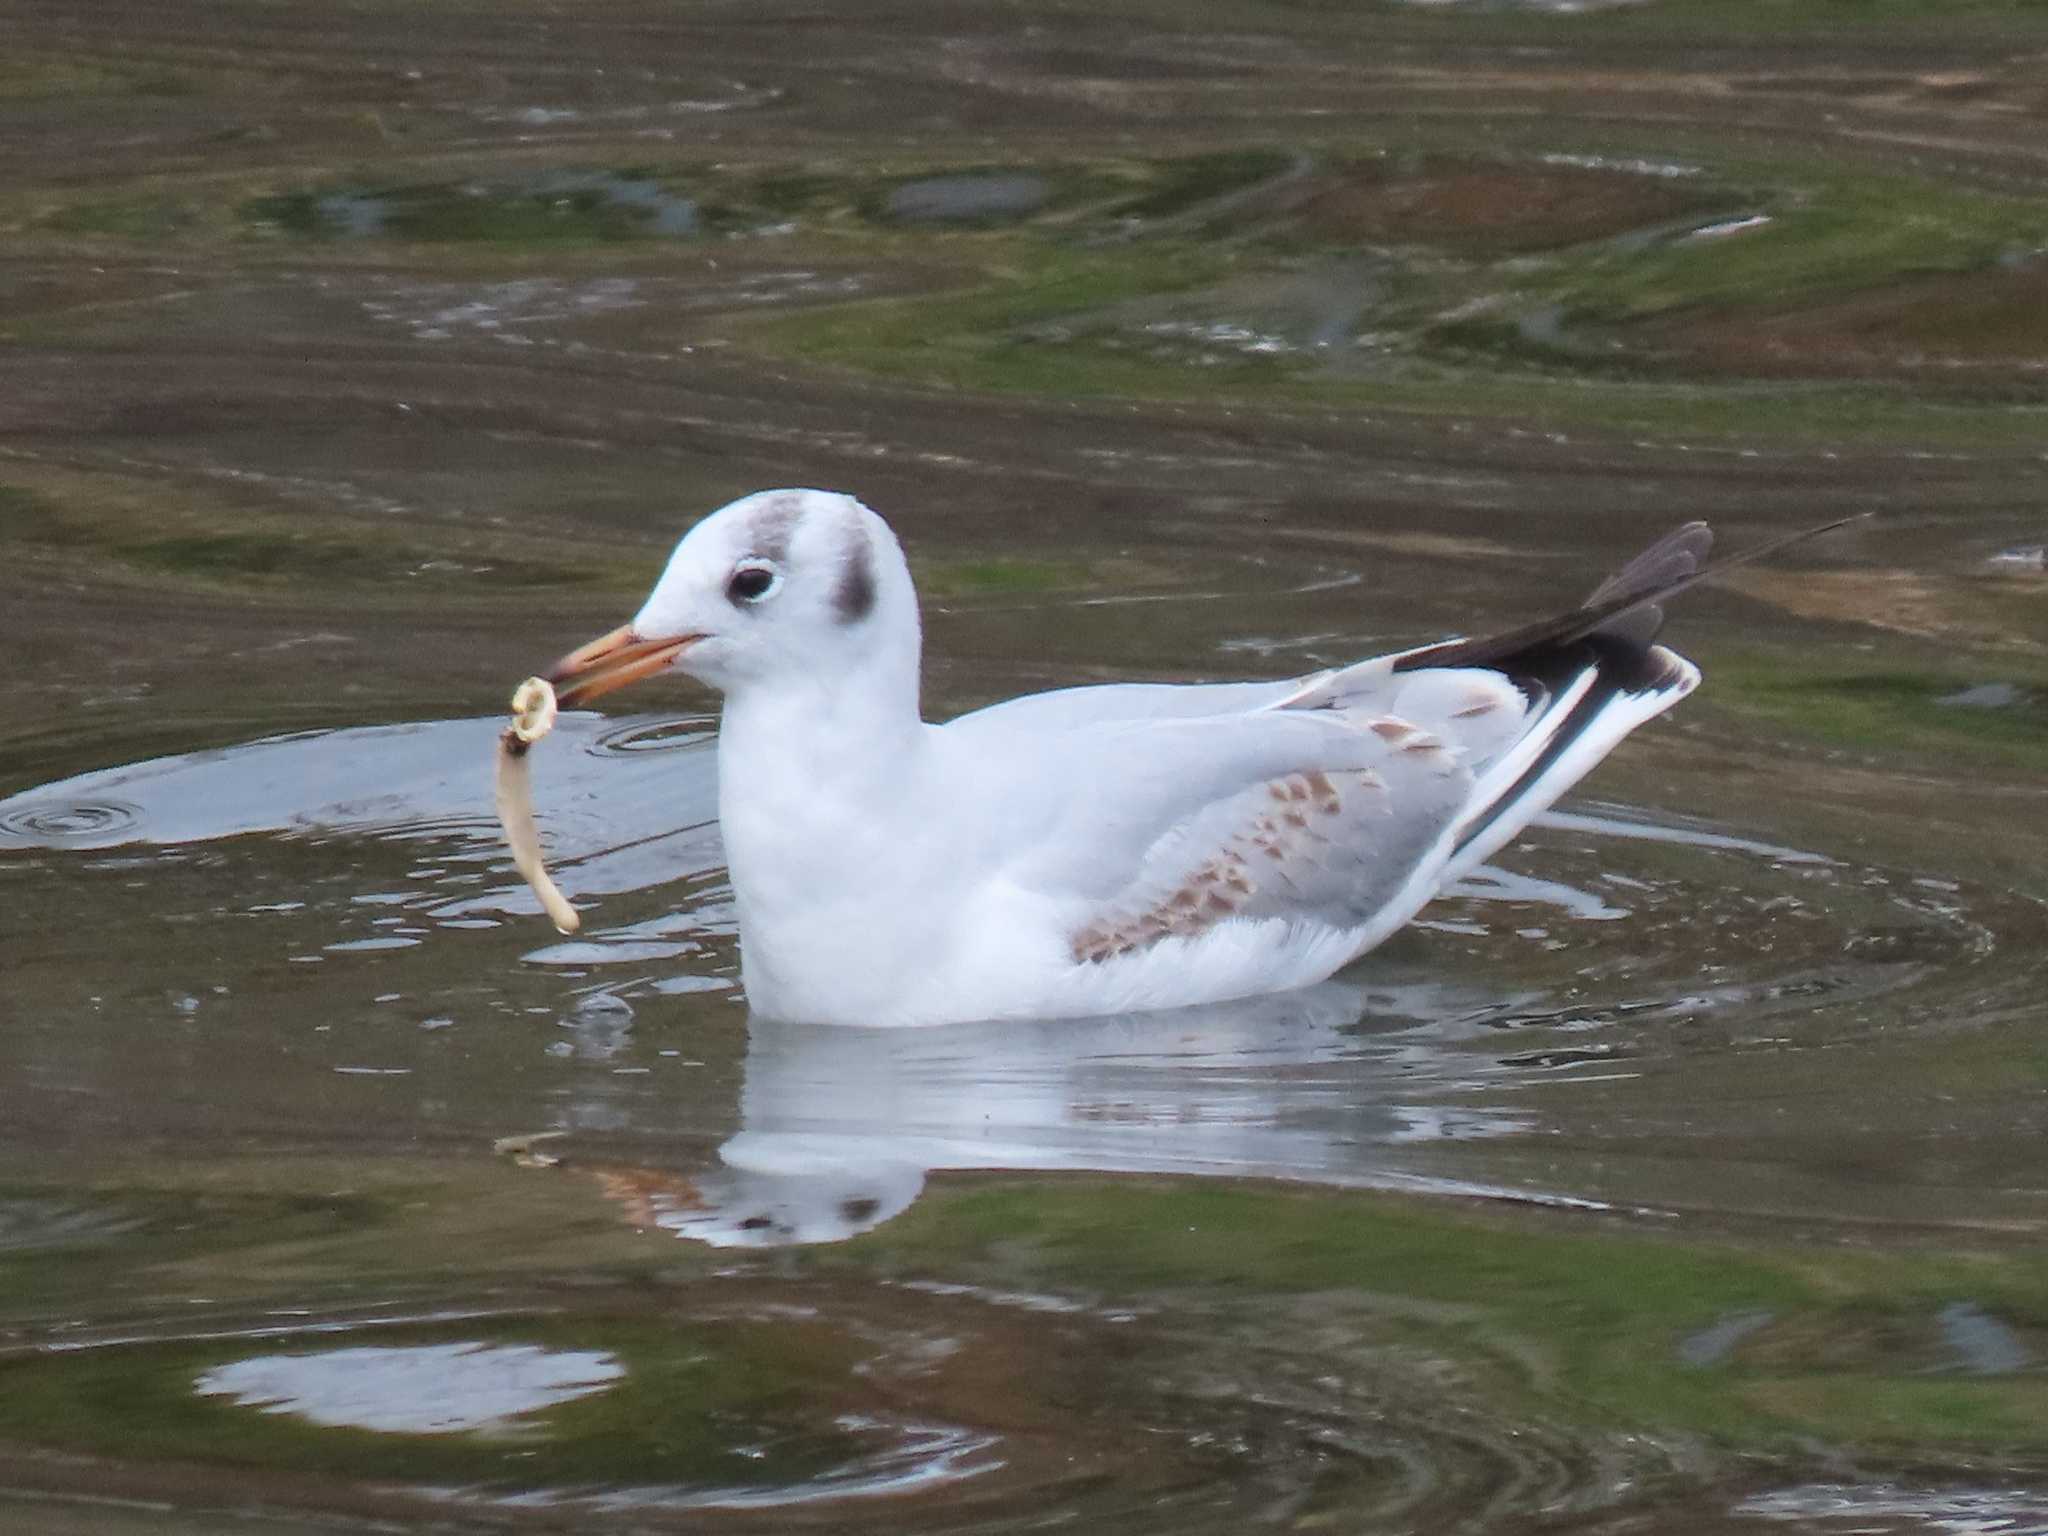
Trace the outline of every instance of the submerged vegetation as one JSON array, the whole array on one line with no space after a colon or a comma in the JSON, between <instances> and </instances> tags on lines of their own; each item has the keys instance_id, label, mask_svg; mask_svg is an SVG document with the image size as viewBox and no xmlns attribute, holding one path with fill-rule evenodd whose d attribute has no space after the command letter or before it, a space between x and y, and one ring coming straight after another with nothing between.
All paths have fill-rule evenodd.
<instances>
[{"instance_id":1,"label":"submerged vegetation","mask_svg":"<svg viewBox=\"0 0 2048 1536\"><path fill-rule=\"evenodd\" d=\"M1918 762L1935 771L1954 772L1965 766L2020 773L2039 771L2048 753L2048 667L1991 653L1967 661L1953 655L1942 658L1940 670L1902 671L1896 662L1845 655L1792 672L1776 658L1752 653L1718 658L1714 670L1720 703L1767 726L1882 761Z\"/></svg>"},{"instance_id":2,"label":"submerged vegetation","mask_svg":"<svg viewBox=\"0 0 2048 1536\"><path fill-rule=\"evenodd\" d=\"M98 1524L228 1508L468 1530L686 1523L691 1496L803 1502L732 1517L754 1529L1238 1531L1732 1528L1752 1490L1814 1481L2048 1492L2048 1282L2041 1261L2043 769L2048 766L2048 98L2037 0L1643 0L1625 5L1308 0L721 8L427 0L327 14L262 0L23 8L0 51L0 614L16 668L0 805L0 1504L55 1489ZM1679 519L1711 519L1726 551L1857 512L1868 522L1690 593L1669 631L1708 684L1616 754L1587 792L1298 1016L1292 1006L1023 1035L1019 1055L920 1041L922 1077L825 1070L808 1100L798 1033L749 1035L715 813L706 695L649 687L540 771L541 815L592 925L570 946L537 928L489 830L486 748L513 680L633 612L676 535L721 500L777 483L844 487L897 521L926 601L930 714L1093 679L1277 677L1548 611ZM378 1346L431 1368L460 1346L605 1358L598 1390L417 1434L197 1389L229 1366ZM812 1202L829 1246L751 1250Z\"/></svg>"},{"instance_id":3,"label":"submerged vegetation","mask_svg":"<svg viewBox=\"0 0 2048 1536\"><path fill-rule=\"evenodd\" d=\"M511 556L463 530L413 524L396 528L390 515L314 521L215 497L144 491L111 476L16 470L11 480L0 472L0 515L17 561L91 559L101 571L160 586L169 584L286 595L311 583L349 590L373 601L389 602L408 586L427 591L475 590L485 577L492 588L614 588L627 595L644 583L645 572L630 556L603 563L584 547L549 560L541 550Z\"/></svg>"},{"instance_id":4,"label":"submerged vegetation","mask_svg":"<svg viewBox=\"0 0 2048 1536\"><path fill-rule=\"evenodd\" d=\"M1562 1222L1385 1197L1225 1183L975 1179L937 1190L908 1214L856 1243L732 1269L666 1238L652 1251L570 1218L607 1273L572 1317L527 1303L457 1321L354 1325L315 1335L165 1337L0 1357L0 1441L79 1452L280 1469L485 1491L796 1484L858 1458L863 1435L894 1419L900 1393L954 1419L958 1437L999 1447L1032 1386L977 1375L1015 1347L1005 1310L977 1302L947 1317L955 1341L921 1370L912 1368L921 1313L946 1293L1030 1294L1070 1332L1115 1334L1115 1353L1146 1364L1151 1385L1111 1384L1083 1354L1039 1381L1055 1397L1085 1376L1172 1445L1203 1395L1174 1358L1182 1330L1200 1328L1211 1378L1314 1369L1373 1388L1353 1413L1419 1392L1403 1436L1552 1433L1586 1445L1633 1433L1703 1436L1717 1454L1808 1456L1816 1445L2003 1458L2008 1470L2048 1463L2048 1380L2030 1366L2048 1337L2048 1290L2036 1264L1995 1244L1881 1256L1844 1245L1681 1237L1586 1215ZM506 1191L417 1183L360 1199L349 1221L322 1221L317 1201L281 1222L270 1198L130 1188L116 1198L129 1224L78 1243L45 1244L9 1293L54 1299L112 1256L204 1274L247 1307L265 1293L246 1276L323 1276L344 1259L356 1283L417 1293L437 1230L475 1229L466 1207L500 1208ZM240 1359L313 1361L336 1348L442 1349L453 1343L596 1353L619 1366L600 1390L476 1429L406 1431L309 1422L287 1402L266 1409L195 1390L209 1373ZM382 1400L366 1376L351 1412L433 1415L433 1392L401 1378ZM597 1192L578 1179L548 1199L565 1214ZM537 1240L539 1273L566 1256L565 1237ZM435 1283L459 1297L477 1277L443 1270ZM1148 1298L1174 1296L1172 1316L1154 1317ZM1421 1359L1444 1361L1425 1381L1412 1374Z\"/></svg>"},{"instance_id":5,"label":"submerged vegetation","mask_svg":"<svg viewBox=\"0 0 2048 1536\"><path fill-rule=\"evenodd\" d=\"M1466 125L1410 124L1401 137L1255 146L1180 156L875 163L645 161L406 181L368 175L265 190L233 177L202 197L168 191L70 201L41 213L35 227L62 237L167 242L286 239L391 248L476 247L515 270L548 251L579 263L612 246L766 246L777 259L904 271L909 280L831 302L711 321L745 347L932 387L1258 403L1284 408L1362 405L1643 431L1867 441L1907 432L1929 441L2019 442L2048 423L2039 370L2048 338L2048 196L1833 154L1736 146L1687 130L1662 142L1560 130L1507 152Z\"/></svg>"},{"instance_id":6,"label":"submerged vegetation","mask_svg":"<svg viewBox=\"0 0 2048 1536\"><path fill-rule=\"evenodd\" d=\"M803 357L954 387L1389 407L1516 416L1633 430L1866 438L1908 430L1942 439L2011 440L2048 422L2028 335L2048 290L2048 199L2028 200L1881 170L1692 152L1670 162L1557 149L1514 160L1354 151L1305 156L1262 181L1146 222L1123 208L1113 236L1047 224L979 257L984 279L953 295L877 301L765 321L744 334ZM1931 277L1968 273L1979 286L1944 294Z\"/></svg>"},{"instance_id":7,"label":"submerged vegetation","mask_svg":"<svg viewBox=\"0 0 2048 1536\"><path fill-rule=\"evenodd\" d=\"M887 1271L978 1274L1000 1252L1007 1280L1121 1300L1164 1292L1271 1315L1278 1296L1351 1299L1355 1336L1389 1349L1407 1337L1465 1361L1477 1380L1535 1415L1562 1415L1606 1429L1691 1429L1756 1449L1788 1447L1807 1437L1830 1442L1903 1445L1933 1440L2036 1460L2048 1456L2048 1378L2027 1366L2048 1336L2048 1285L2027 1255L1982 1250L1880 1256L1825 1246L1798 1248L1657 1238L1638 1229L1604 1230L1590 1217L1580 1231L1399 1201L1203 1184L1151 1187L1078 1180L1049 1185L997 1181L930 1200L854 1250ZM2013 1367L1986 1371L1944 1334L1943 1308L1972 1304L2014 1341ZM1714 1335L1731 1317L1756 1320L1722 1345Z\"/></svg>"}]
</instances>

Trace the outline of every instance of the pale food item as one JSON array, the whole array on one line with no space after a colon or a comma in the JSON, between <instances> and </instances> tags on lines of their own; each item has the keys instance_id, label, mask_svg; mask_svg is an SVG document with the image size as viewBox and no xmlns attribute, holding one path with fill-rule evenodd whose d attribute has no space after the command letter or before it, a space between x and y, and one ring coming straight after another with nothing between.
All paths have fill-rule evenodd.
<instances>
[{"instance_id":1,"label":"pale food item","mask_svg":"<svg viewBox=\"0 0 2048 1536\"><path fill-rule=\"evenodd\" d=\"M516 689L511 701L513 713L512 731L520 741L529 745L545 736L553 728L558 712L556 695L551 684L542 677L529 677Z\"/></svg>"},{"instance_id":2,"label":"pale food item","mask_svg":"<svg viewBox=\"0 0 2048 1536\"><path fill-rule=\"evenodd\" d=\"M532 677L521 684L512 698L513 720L500 737L495 776L495 805L517 869L531 886L553 924L563 934L573 934L580 929L580 915L556 886L544 868L538 831L534 820L528 754L531 745L551 731L558 711L554 689L544 678Z\"/></svg>"}]
</instances>

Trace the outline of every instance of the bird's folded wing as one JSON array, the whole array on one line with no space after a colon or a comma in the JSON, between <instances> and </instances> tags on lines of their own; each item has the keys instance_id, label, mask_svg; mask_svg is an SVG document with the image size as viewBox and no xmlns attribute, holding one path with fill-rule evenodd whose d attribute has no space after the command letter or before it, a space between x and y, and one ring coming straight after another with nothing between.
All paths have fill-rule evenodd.
<instances>
[{"instance_id":1,"label":"bird's folded wing","mask_svg":"<svg viewBox=\"0 0 2048 1536\"><path fill-rule=\"evenodd\" d=\"M1267 711L1221 718L1130 723L1063 733L1057 748L1064 802L1043 808L1044 837L1033 839L1008 872L1017 884L1073 905L1073 952L1078 960L1105 959L1175 935L1191 936L1231 918L1277 918L1356 928L1411 884L1419 869L1446 856L1452 828L1474 783L1459 750L1431 731L1392 715Z\"/></svg>"},{"instance_id":2,"label":"bird's folded wing","mask_svg":"<svg viewBox=\"0 0 2048 1536\"><path fill-rule=\"evenodd\" d=\"M951 720L942 728L961 737L969 734L1065 731L1098 725L1141 723L1155 720L1220 717L1275 705L1300 689L1298 679L1262 682L1189 684L1126 683L1086 685L1021 696L991 705Z\"/></svg>"}]
</instances>

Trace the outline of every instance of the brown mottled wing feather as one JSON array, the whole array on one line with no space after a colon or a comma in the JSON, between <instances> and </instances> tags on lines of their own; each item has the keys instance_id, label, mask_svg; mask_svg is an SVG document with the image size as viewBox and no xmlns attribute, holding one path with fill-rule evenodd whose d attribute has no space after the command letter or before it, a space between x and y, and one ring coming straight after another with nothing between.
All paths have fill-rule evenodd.
<instances>
[{"instance_id":1,"label":"brown mottled wing feather","mask_svg":"<svg viewBox=\"0 0 2048 1536\"><path fill-rule=\"evenodd\" d=\"M1387 716L1360 723L1357 736L1376 759L1371 766L1308 767L1255 783L1204 807L1155 841L1130 884L1106 901L1070 936L1075 960L1097 963L1144 949L1165 937L1197 937L1227 920L1275 918L1345 929L1360 926L1393 897L1434 850L1448 850L1447 834L1472 791L1471 773L1440 737L1404 719Z\"/></svg>"}]
</instances>

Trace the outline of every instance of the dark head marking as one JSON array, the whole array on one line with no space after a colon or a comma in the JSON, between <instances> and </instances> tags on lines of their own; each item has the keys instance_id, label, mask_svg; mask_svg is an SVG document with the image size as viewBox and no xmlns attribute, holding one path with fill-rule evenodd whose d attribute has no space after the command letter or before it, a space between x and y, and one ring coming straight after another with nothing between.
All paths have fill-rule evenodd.
<instances>
[{"instance_id":1,"label":"dark head marking","mask_svg":"<svg viewBox=\"0 0 2048 1536\"><path fill-rule=\"evenodd\" d=\"M804 509L802 498L795 492L772 498L749 517L749 525L753 554L778 565L787 561L791 537Z\"/></svg>"},{"instance_id":2,"label":"dark head marking","mask_svg":"<svg viewBox=\"0 0 2048 1536\"><path fill-rule=\"evenodd\" d=\"M839 623L849 625L862 621L872 610L876 600L876 584L872 553L866 528L856 523L852 540L844 555L838 582L834 592L834 606Z\"/></svg>"}]
</instances>

